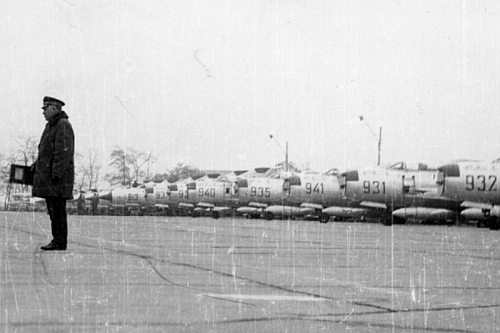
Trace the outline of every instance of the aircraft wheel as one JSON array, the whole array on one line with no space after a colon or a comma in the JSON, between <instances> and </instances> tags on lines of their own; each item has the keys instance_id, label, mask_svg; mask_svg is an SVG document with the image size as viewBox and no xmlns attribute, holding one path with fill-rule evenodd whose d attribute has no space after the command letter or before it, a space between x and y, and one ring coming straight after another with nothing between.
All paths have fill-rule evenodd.
<instances>
[{"instance_id":1,"label":"aircraft wheel","mask_svg":"<svg viewBox=\"0 0 500 333\"><path fill-rule=\"evenodd\" d=\"M219 219L220 217L220 212L215 211L213 212L212 213L212 218L215 219Z\"/></svg>"},{"instance_id":2,"label":"aircraft wheel","mask_svg":"<svg viewBox=\"0 0 500 333\"><path fill-rule=\"evenodd\" d=\"M394 216L393 219L393 224L406 224L406 219L397 217Z\"/></svg>"},{"instance_id":3,"label":"aircraft wheel","mask_svg":"<svg viewBox=\"0 0 500 333\"><path fill-rule=\"evenodd\" d=\"M330 216L327 214L322 213L319 218L319 222L322 223L328 223L329 219L330 221Z\"/></svg>"},{"instance_id":4,"label":"aircraft wheel","mask_svg":"<svg viewBox=\"0 0 500 333\"><path fill-rule=\"evenodd\" d=\"M201 216L200 215L198 212L194 211L192 211L191 216L194 218Z\"/></svg>"},{"instance_id":5,"label":"aircraft wheel","mask_svg":"<svg viewBox=\"0 0 500 333\"><path fill-rule=\"evenodd\" d=\"M274 218L274 214L270 212L266 212L265 216L266 220L273 220Z\"/></svg>"},{"instance_id":6,"label":"aircraft wheel","mask_svg":"<svg viewBox=\"0 0 500 333\"><path fill-rule=\"evenodd\" d=\"M488 223L490 230L500 230L500 219L495 217L491 217L488 219Z\"/></svg>"}]
</instances>

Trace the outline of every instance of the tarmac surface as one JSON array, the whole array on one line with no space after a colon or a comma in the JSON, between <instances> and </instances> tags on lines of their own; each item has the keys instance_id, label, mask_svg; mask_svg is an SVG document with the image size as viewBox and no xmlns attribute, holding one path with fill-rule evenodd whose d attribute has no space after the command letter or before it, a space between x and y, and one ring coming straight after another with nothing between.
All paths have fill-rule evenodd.
<instances>
[{"instance_id":1,"label":"tarmac surface","mask_svg":"<svg viewBox=\"0 0 500 333\"><path fill-rule=\"evenodd\" d=\"M500 232L487 229L453 226L397 225L389 227L371 223L336 223L320 224L312 221L284 220L265 221L236 218L145 217L69 216L69 242L67 252L42 252L38 248L51 240L49 216L45 214L0 212L1 229L0 288L0 332L345 332L500 332Z\"/></svg>"}]
</instances>

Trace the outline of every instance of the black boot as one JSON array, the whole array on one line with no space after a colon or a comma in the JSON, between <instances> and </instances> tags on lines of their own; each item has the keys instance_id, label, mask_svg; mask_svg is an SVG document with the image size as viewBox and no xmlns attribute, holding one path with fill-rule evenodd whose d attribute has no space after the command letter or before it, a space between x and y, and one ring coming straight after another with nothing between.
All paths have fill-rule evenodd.
<instances>
[{"instance_id":1,"label":"black boot","mask_svg":"<svg viewBox=\"0 0 500 333\"><path fill-rule=\"evenodd\" d=\"M41 246L41 250L46 251L62 251L66 250L67 246L66 244L58 244L53 241L47 245L43 246Z\"/></svg>"}]
</instances>

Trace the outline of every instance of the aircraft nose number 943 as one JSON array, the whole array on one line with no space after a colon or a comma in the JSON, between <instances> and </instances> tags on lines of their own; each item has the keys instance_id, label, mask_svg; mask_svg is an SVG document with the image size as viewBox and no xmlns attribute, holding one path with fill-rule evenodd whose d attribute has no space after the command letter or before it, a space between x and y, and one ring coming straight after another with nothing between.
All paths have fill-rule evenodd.
<instances>
[{"instance_id":1,"label":"aircraft nose number 943","mask_svg":"<svg viewBox=\"0 0 500 333\"><path fill-rule=\"evenodd\" d=\"M138 194L128 194L128 200L132 201L135 200L137 201L139 198Z\"/></svg>"}]
</instances>

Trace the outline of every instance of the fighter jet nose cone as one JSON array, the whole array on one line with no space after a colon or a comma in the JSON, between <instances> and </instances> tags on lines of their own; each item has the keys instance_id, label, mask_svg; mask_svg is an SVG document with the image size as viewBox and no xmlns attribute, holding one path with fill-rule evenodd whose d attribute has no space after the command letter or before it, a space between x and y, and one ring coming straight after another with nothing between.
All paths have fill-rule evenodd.
<instances>
[{"instance_id":1,"label":"fighter jet nose cone","mask_svg":"<svg viewBox=\"0 0 500 333\"><path fill-rule=\"evenodd\" d=\"M112 201L112 192L108 192L110 193L104 194L99 196L99 199L108 200L108 201Z\"/></svg>"},{"instance_id":2,"label":"fighter jet nose cone","mask_svg":"<svg viewBox=\"0 0 500 333\"><path fill-rule=\"evenodd\" d=\"M402 208L403 209L398 209L394 211L392 212L394 213L392 213L394 217L401 218L405 218L407 214L406 209Z\"/></svg>"}]
</instances>

